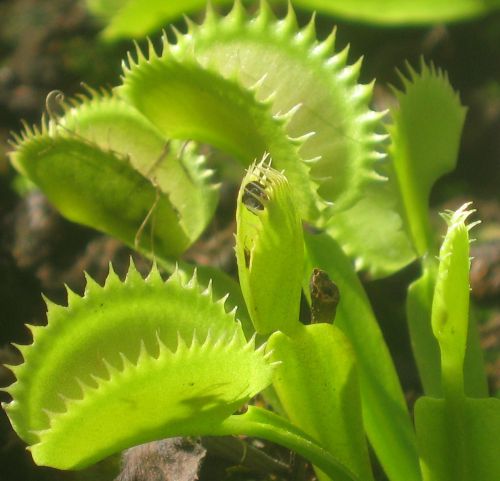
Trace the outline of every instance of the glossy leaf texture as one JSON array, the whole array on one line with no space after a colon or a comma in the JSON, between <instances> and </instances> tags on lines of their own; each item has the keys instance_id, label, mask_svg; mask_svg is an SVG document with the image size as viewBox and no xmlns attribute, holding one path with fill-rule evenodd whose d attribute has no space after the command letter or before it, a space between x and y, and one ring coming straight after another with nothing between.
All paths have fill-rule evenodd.
<instances>
[{"instance_id":1,"label":"glossy leaf texture","mask_svg":"<svg viewBox=\"0 0 500 481\"><path fill-rule=\"evenodd\" d=\"M68 307L48 303L48 326L32 327L34 342L27 346L18 346L24 358L24 364L12 367L17 381L7 388L13 399L5 408L16 431L29 445L36 463L64 469L81 468L125 448L152 440L172 436L206 434L271 382L272 367L262 349L254 351L253 340L247 341L233 311L228 313L224 307L225 299L213 300L211 288L201 290L195 276L185 283L182 272L177 271L164 283L155 266L145 281L132 265L124 282L111 272L103 288L89 278L85 295L81 297L68 290Z\"/></svg>"},{"instance_id":2,"label":"glossy leaf texture","mask_svg":"<svg viewBox=\"0 0 500 481\"><path fill-rule=\"evenodd\" d=\"M364 425L369 440L390 481L417 481L421 479L417 456L415 435L399 380L391 357L366 295L350 261L336 242L324 234L315 235L306 233L306 273L303 284L307 287L312 269L316 267L325 270L339 288L341 299L337 309L335 323L347 337L352 345L356 357L360 388Z\"/></svg>"},{"instance_id":3,"label":"glossy leaf texture","mask_svg":"<svg viewBox=\"0 0 500 481\"><path fill-rule=\"evenodd\" d=\"M43 120L41 128L26 128L22 135L16 138L16 150L10 154L14 166L42 189L54 205L69 219L95 228L115 236L132 246L138 244L139 249L147 253L154 252L159 258L172 259L184 251L201 233L213 215L218 198L217 187L211 179L212 172L204 164L204 158L197 155L193 145L186 146L181 142L169 142L134 108L109 94L90 91L90 95L62 104L64 115L61 119Z\"/></svg>"},{"instance_id":4,"label":"glossy leaf texture","mask_svg":"<svg viewBox=\"0 0 500 481\"><path fill-rule=\"evenodd\" d=\"M416 2L409 0L352 0L348 2L341 0L294 0L294 5L307 10L312 10L353 21L385 25L398 25L423 24L464 20L484 15L500 7L498 0L487 2L480 2L472 0L423 0ZM87 0L87 5L92 12L109 22L104 31L104 36L109 39L115 39L127 37L140 38L160 28L166 23L174 20L186 13L192 13L203 8L206 2L202 0L185 0L174 2L165 2L161 0L129 0L121 2L114 0ZM214 5L229 5L232 0L211 0ZM284 4L287 2L275 0L272 4Z\"/></svg>"}]
</instances>

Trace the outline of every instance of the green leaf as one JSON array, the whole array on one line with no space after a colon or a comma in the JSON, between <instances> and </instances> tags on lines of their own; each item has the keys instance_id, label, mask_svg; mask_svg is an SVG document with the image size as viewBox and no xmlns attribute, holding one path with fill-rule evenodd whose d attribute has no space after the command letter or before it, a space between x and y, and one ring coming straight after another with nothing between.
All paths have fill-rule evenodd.
<instances>
[{"instance_id":1,"label":"green leaf","mask_svg":"<svg viewBox=\"0 0 500 481\"><path fill-rule=\"evenodd\" d=\"M440 358L439 347L432 333L431 320L431 310L437 272L437 263L432 259L426 259L422 275L409 286L406 304L406 314L412 345L413 353L424 392L428 395L438 397L442 395L441 387Z\"/></svg>"},{"instance_id":2,"label":"green leaf","mask_svg":"<svg viewBox=\"0 0 500 481\"><path fill-rule=\"evenodd\" d=\"M442 215L448 225L448 229L439 253L439 265L433 299L431 324L433 333L439 344L441 356L441 370L444 396L463 396L463 368L467 343L469 318L469 269L470 265L469 250L469 237L468 232L476 223L466 225L466 219L475 211L466 209L471 205L466 203L456 211L449 211Z\"/></svg>"},{"instance_id":3,"label":"green leaf","mask_svg":"<svg viewBox=\"0 0 500 481\"><path fill-rule=\"evenodd\" d=\"M440 401L424 398L419 401L419 407L416 411L416 420L425 479L433 480L450 479L461 481L479 479L476 472L471 476L468 447L471 439L477 439L477 424L470 426L478 421L470 417L470 406L467 402L464 389L464 361L468 338L469 292L469 237L468 232L476 223L466 225L466 220L475 211L467 210L470 204L465 204L456 211L449 211L442 215L449 226L440 251L438 268L432 304L432 316L431 321L432 331L438 342L440 351L442 389L444 400ZM428 437L434 437L431 449L439 449L441 459L437 462L434 456L423 443ZM479 369L477 374L481 376L485 369ZM481 462L477 459L470 466ZM495 409L500 409L500 403Z\"/></svg>"},{"instance_id":4,"label":"green leaf","mask_svg":"<svg viewBox=\"0 0 500 481\"><path fill-rule=\"evenodd\" d=\"M388 350L368 300L349 260L334 240L323 234L315 235L305 233L307 268L304 283L308 283L308 277L314 267L320 268L326 271L339 288L341 300L338 306L335 324L345 333L352 345L356 356L361 394L364 424L369 439L389 479L393 481L420 481L420 477L414 432L398 377Z\"/></svg>"},{"instance_id":5,"label":"green leaf","mask_svg":"<svg viewBox=\"0 0 500 481\"><path fill-rule=\"evenodd\" d=\"M500 7L498 0L485 1L467 0L421 0L417 1L407 0L352 0L348 2L341 0L294 0L294 4L304 8L317 10L325 13L354 21L388 25L429 24L429 23L458 21L484 15L493 10Z\"/></svg>"},{"instance_id":6,"label":"green leaf","mask_svg":"<svg viewBox=\"0 0 500 481\"><path fill-rule=\"evenodd\" d=\"M214 302L210 289L201 290L195 277L185 284L180 273L175 273L165 284L154 267L146 281L132 267L124 283L112 272L103 288L89 280L84 298L68 291L68 308L49 303L47 327L32 327L34 340L32 345L19 347L26 362L13 368L17 381L7 389L14 400L5 407L16 431L29 443L36 463L65 469L83 467L129 446L168 436L205 434L271 382L272 369L262 351L253 351L253 341L247 342L233 313L226 313L223 300ZM72 449L67 449L69 438Z\"/></svg>"},{"instance_id":7,"label":"green leaf","mask_svg":"<svg viewBox=\"0 0 500 481\"><path fill-rule=\"evenodd\" d=\"M273 378L273 383L282 405L291 421L319 442L328 451L335 454L337 458L362 480L372 480L372 476L362 421L358 379L355 367L355 357L350 343L340 329L330 324L316 324L302 327L290 337L280 332L273 333L268 342L268 350L272 352L272 360L282 361L275 371ZM325 480L324 474L319 477Z\"/></svg>"},{"instance_id":8,"label":"green leaf","mask_svg":"<svg viewBox=\"0 0 500 481\"><path fill-rule=\"evenodd\" d=\"M500 458L498 454L498 439L500 432L500 399L465 399L464 412L463 433L465 445L464 450L465 456L461 459L457 459L456 454L450 447L454 440L449 437L449 425L450 421L445 400L426 397L421 397L415 405L415 420L423 477L424 481L447 481L451 480L472 481L497 481L500 477ZM461 470L457 475L456 470L458 465L462 465Z\"/></svg>"},{"instance_id":9,"label":"green leaf","mask_svg":"<svg viewBox=\"0 0 500 481\"><path fill-rule=\"evenodd\" d=\"M47 123L42 119L42 128L33 130L27 127L21 138L17 138L16 150L11 154L13 164L40 187L61 212L71 220L96 228L119 238L132 247L139 241L139 248L148 253L155 252L159 257L170 258L178 256L199 236L213 215L218 198L217 190L210 178L212 172L204 167L204 159L196 154L192 146L185 146L179 142L169 142L134 108L106 93L101 96L91 90L91 98L81 95L79 101L70 101L72 105L63 104L65 114L61 119ZM140 226L149 219L145 229Z\"/></svg>"},{"instance_id":10,"label":"green leaf","mask_svg":"<svg viewBox=\"0 0 500 481\"><path fill-rule=\"evenodd\" d=\"M352 258L357 271L367 271L372 279L384 277L400 270L416 258L416 254L411 243L399 210L399 199L397 190L394 185L395 181L393 174L384 182L375 183L366 187L363 197L351 207L333 215L326 226L326 232L335 238L342 247L343 251Z\"/></svg>"},{"instance_id":11,"label":"green leaf","mask_svg":"<svg viewBox=\"0 0 500 481\"><path fill-rule=\"evenodd\" d=\"M412 341L413 353L416 361L424 391L428 396L439 397L443 396L441 381L441 359L439 345L433 334L431 322L431 316L434 294L438 273L438 264L434 258L427 257L423 261L423 268L422 275L410 285L407 298L406 309L408 324ZM473 323L469 327L467 335L467 348L465 354L463 373L465 393L471 397L486 397L488 393L488 386L486 377L484 373L484 363L482 351L479 342L478 326ZM443 280L446 271L441 272L441 283ZM464 285L462 278L462 290Z\"/></svg>"},{"instance_id":12,"label":"green leaf","mask_svg":"<svg viewBox=\"0 0 500 481\"><path fill-rule=\"evenodd\" d=\"M260 437L282 445L300 454L337 481L362 481L334 456L326 450L313 439L301 430L284 418L264 409L249 405L247 412L241 415L234 415L223 421L217 431L217 435L233 435L244 434L255 437Z\"/></svg>"},{"instance_id":13,"label":"green leaf","mask_svg":"<svg viewBox=\"0 0 500 481\"><path fill-rule=\"evenodd\" d=\"M299 318L301 283L303 270L304 248L301 221L294 203L292 188L284 175L265 164L264 161L251 167L244 178L239 191L236 216L237 223L236 252L240 284L254 327L259 334L268 334L275 331L292 332L299 326Z\"/></svg>"},{"instance_id":14,"label":"green leaf","mask_svg":"<svg viewBox=\"0 0 500 481\"><path fill-rule=\"evenodd\" d=\"M415 249L419 256L434 252L434 242L428 219L428 198L433 185L439 177L455 168L461 133L466 111L461 105L457 95L452 89L445 74L432 66L428 67L422 60L420 73L416 72L408 65L410 79L401 76L405 91L396 93L400 108L392 110L393 123L389 128L391 143L389 150L395 172L403 207L403 214L407 229Z\"/></svg>"},{"instance_id":15,"label":"green leaf","mask_svg":"<svg viewBox=\"0 0 500 481\"><path fill-rule=\"evenodd\" d=\"M196 240L212 218L218 201L218 190L212 179L213 171L206 167L204 157L198 154L195 143L168 140L144 117L130 105L105 92L101 95L90 89L90 98L80 96L81 101L72 108L66 108L65 116L60 120L59 131L70 131L97 145L102 149L126 156L133 168L153 183L162 192L166 194L178 214L179 222L191 241Z\"/></svg>"},{"instance_id":16,"label":"green leaf","mask_svg":"<svg viewBox=\"0 0 500 481\"><path fill-rule=\"evenodd\" d=\"M166 195L161 195L156 203L157 191L149 180L145 178L127 164L126 159L105 151L77 138L59 136L54 138L43 134L25 140L10 157L17 169L41 188L49 199L68 219L100 230L118 238L133 246L135 237L142 223L156 202L155 215L160 221L154 231L152 243L150 234L142 236L140 248L148 252L154 249L158 256L173 257L183 252L189 244L189 240L185 232L180 227L176 213ZM134 202L129 202L132 195Z\"/></svg>"},{"instance_id":17,"label":"green leaf","mask_svg":"<svg viewBox=\"0 0 500 481\"><path fill-rule=\"evenodd\" d=\"M310 220L318 220L320 210L326 209L321 200L334 201L336 209L341 209L360 197L365 186L380 179L373 169L383 137L377 134L382 114L369 110L372 86L356 84L361 64L347 65L347 50L334 54L335 36L334 32L323 42L317 42L313 20L303 29L298 28L293 10L282 20L276 20L265 1L258 14L252 18L237 2L228 16L220 18L209 8L202 26L188 20L188 32L184 35L177 32L177 43L173 46L164 35L161 55L151 45L146 59L139 50L135 61L130 55L123 86L118 91L145 115L167 136L189 138L210 143L236 156L246 165L268 152L274 160L274 167L284 170L294 189L302 216Z\"/></svg>"},{"instance_id":18,"label":"green leaf","mask_svg":"<svg viewBox=\"0 0 500 481\"><path fill-rule=\"evenodd\" d=\"M304 9L317 11L334 16L354 21L386 25L409 24L423 24L464 20L484 15L500 7L499 1L480 2L473 0L421 0L417 2L409 0L352 0L348 2L341 0L294 0L294 4ZM174 2L167 2L159 0L124 0L120 2L115 0L87 0L88 7L96 14L110 20L104 32L105 38L112 39L127 37L140 38L185 14L201 10L206 4L205 0L185 0ZM213 5L226 5L232 3L232 0L212 0ZM272 3L285 4L276 0Z\"/></svg>"}]
</instances>

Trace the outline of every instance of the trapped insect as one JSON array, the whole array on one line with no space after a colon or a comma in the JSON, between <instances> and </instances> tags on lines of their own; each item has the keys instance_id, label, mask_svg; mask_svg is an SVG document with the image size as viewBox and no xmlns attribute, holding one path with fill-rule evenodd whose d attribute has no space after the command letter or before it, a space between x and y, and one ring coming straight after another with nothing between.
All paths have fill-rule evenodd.
<instances>
[{"instance_id":1,"label":"trapped insect","mask_svg":"<svg viewBox=\"0 0 500 481\"><path fill-rule=\"evenodd\" d=\"M245 205L249 211L257 215L259 211L263 211L266 203L269 199L263 184L257 181L252 181L245 185L244 192L242 197L242 201Z\"/></svg>"}]
</instances>

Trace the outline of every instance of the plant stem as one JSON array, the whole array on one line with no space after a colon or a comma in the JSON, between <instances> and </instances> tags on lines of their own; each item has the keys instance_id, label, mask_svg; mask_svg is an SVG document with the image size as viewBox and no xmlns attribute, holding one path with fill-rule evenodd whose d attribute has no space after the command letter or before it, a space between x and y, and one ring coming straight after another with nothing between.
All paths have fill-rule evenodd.
<instances>
[{"instance_id":1,"label":"plant stem","mask_svg":"<svg viewBox=\"0 0 500 481\"><path fill-rule=\"evenodd\" d=\"M465 440L465 428L464 424L465 410L465 399L462 366L444 359L442 354L441 360L442 364L442 381L443 393L446 405L445 412L445 420L451 455L452 462L450 468L453 469L453 481L464 481L465 471L465 459L466 455Z\"/></svg>"},{"instance_id":2,"label":"plant stem","mask_svg":"<svg viewBox=\"0 0 500 481\"><path fill-rule=\"evenodd\" d=\"M295 451L310 461L333 479L337 481L360 481L357 477L331 454L299 429L283 418L265 409L249 406L248 411L241 415L233 415L228 418L220 425L211 431L211 435L239 435L244 434L250 436L259 437L281 445Z\"/></svg>"},{"instance_id":3,"label":"plant stem","mask_svg":"<svg viewBox=\"0 0 500 481\"><path fill-rule=\"evenodd\" d=\"M234 464L242 466L254 472L262 474L267 476L273 473L279 473L283 475L291 474L291 468L285 463L266 454L263 450L259 449L242 439L232 436L223 437L219 436L206 436L201 439L202 444L210 454L220 457Z\"/></svg>"}]
</instances>

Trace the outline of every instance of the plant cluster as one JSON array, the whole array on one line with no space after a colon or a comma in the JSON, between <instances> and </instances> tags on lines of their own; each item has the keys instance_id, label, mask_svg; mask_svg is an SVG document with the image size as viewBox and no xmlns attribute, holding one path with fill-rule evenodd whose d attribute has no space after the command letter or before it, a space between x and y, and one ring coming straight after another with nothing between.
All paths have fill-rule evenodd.
<instances>
[{"instance_id":1,"label":"plant cluster","mask_svg":"<svg viewBox=\"0 0 500 481\"><path fill-rule=\"evenodd\" d=\"M391 115L370 109L373 85L357 83L361 62L347 64L348 49L335 51L335 32L318 42L314 20L300 29L292 8L278 20L264 0L257 15L250 15L238 2L225 17L208 8L202 25L187 20L187 33L176 32L175 44L163 36L160 50L149 40L147 54L139 46L124 64L123 83L111 92L93 90L67 102L49 96L47 116L38 127L28 127L16 138L11 160L17 170L36 184L67 218L117 237L157 262L144 280L132 265L124 282L111 270L104 287L89 278L83 298L68 290L67 307L48 302L48 326L32 326L33 344L19 347L25 362L12 368L18 380L6 389L14 401L4 406L18 435L27 442L36 463L63 469L83 468L127 447L171 436L244 434L263 437L295 450L313 462L319 480L349 481L374 479L365 434L390 481L494 481L500 478L500 464L495 443L500 431L500 400L489 397L475 325L469 319L469 205L444 215L449 230L439 248L428 220L428 195L437 178L454 168L465 111L443 72L422 61L419 71L409 68ZM413 425L389 351L355 270L365 270L374 278L390 275L417 259L422 273L408 291L407 315L415 357L425 392L415 405ZM198 238L213 217L220 189L198 144L207 143L233 155L245 170L237 200L236 255L240 285L220 271L179 261L179 256ZM313 323L305 326L298 317L302 290L313 307ZM250 406L244 414L234 413L261 391L274 410ZM172 274L164 283L157 266ZM341 299L337 308L337 295L329 278L337 284ZM64 113L55 115L55 100Z\"/></svg>"}]
</instances>

